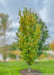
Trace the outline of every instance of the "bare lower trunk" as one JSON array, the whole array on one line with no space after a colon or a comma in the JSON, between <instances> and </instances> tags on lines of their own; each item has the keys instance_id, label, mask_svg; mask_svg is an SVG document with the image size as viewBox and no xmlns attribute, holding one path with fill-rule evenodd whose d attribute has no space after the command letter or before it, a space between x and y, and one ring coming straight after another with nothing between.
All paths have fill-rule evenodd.
<instances>
[{"instance_id":1,"label":"bare lower trunk","mask_svg":"<svg viewBox=\"0 0 54 75\"><path fill-rule=\"evenodd\" d=\"M28 65L28 72L30 72L30 65Z\"/></svg>"},{"instance_id":2,"label":"bare lower trunk","mask_svg":"<svg viewBox=\"0 0 54 75\"><path fill-rule=\"evenodd\" d=\"M6 62L5 58L4 61L5 62Z\"/></svg>"},{"instance_id":3,"label":"bare lower trunk","mask_svg":"<svg viewBox=\"0 0 54 75\"><path fill-rule=\"evenodd\" d=\"M19 56L17 54L16 56L16 60L18 61L19 60Z\"/></svg>"}]
</instances>

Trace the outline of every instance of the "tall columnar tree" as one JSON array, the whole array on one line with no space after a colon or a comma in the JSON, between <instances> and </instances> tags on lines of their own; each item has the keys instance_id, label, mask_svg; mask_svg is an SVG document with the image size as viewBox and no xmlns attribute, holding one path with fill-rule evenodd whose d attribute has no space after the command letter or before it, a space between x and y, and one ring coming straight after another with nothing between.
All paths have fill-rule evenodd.
<instances>
[{"instance_id":1,"label":"tall columnar tree","mask_svg":"<svg viewBox=\"0 0 54 75\"><path fill-rule=\"evenodd\" d=\"M40 56L43 52L44 49L45 51L45 45L46 39L50 36L48 34L48 30L46 25L42 20L37 13L32 12L32 14L35 18L36 24L39 24L37 25L41 24L41 37L38 44L39 45L37 53L37 56ZM22 13L19 11L20 12L19 15Z\"/></svg>"},{"instance_id":2,"label":"tall columnar tree","mask_svg":"<svg viewBox=\"0 0 54 75\"><path fill-rule=\"evenodd\" d=\"M6 38L7 34L7 32L10 32L12 28L10 23L9 16L7 14L1 13L0 14L0 34L1 40L0 38L1 43L3 46L3 54L4 62L5 62L7 55L7 50L8 50L6 45L7 43L5 42L9 41L7 39L9 38ZM3 38L2 39L2 37L3 37Z\"/></svg>"},{"instance_id":3,"label":"tall columnar tree","mask_svg":"<svg viewBox=\"0 0 54 75\"><path fill-rule=\"evenodd\" d=\"M34 15L36 14L33 15L30 8L28 11L26 7L23 12L23 15L22 15L20 10L19 9L20 22L19 20L20 26L17 33L18 40L17 38L18 42L17 40L18 44L18 47L21 51L22 49L22 58L28 63L29 67L28 72L30 72L30 65L32 65L32 64L35 60L37 56L38 47L38 43L41 37L41 25L37 23Z\"/></svg>"}]
</instances>

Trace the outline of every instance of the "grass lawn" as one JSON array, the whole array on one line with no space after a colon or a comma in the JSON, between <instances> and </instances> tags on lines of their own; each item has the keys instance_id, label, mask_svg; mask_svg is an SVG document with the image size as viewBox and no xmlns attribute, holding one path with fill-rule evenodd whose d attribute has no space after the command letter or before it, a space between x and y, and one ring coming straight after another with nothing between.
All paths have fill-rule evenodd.
<instances>
[{"instance_id":1,"label":"grass lawn","mask_svg":"<svg viewBox=\"0 0 54 75\"><path fill-rule=\"evenodd\" d=\"M23 61L15 61L13 62L5 62L7 63L0 62L0 75L22 75L18 72L23 69L27 69L28 67L28 65ZM42 73L46 73L44 74L40 74L42 75L54 75L54 61L46 61L44 62L34 63L31 67L31 69L35 69L41 71ZM48 73L49 74L47 74L47 73Z\"/></svg>"}]
</instances>

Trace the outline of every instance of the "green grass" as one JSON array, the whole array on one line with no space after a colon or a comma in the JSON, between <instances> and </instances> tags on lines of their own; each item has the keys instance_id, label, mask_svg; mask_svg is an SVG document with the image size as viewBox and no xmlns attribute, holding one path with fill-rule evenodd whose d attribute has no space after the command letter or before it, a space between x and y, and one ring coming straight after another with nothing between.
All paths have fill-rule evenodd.
<instances>
[{"instance_id":1,"label":"green grass","mask_svg":"<svg viewBox=\"0 0 54 75\"><path fill-rule=\"evenodd\" d=\"M18 72L23 69L27 69L28 67L28 65L23 61L15 61L13 62L5 62L7 63L0 62L0 75L22 75ZM47 74L40 74L43 75L54 75L54 61L44 61L46 62L41 62L33 64L31 67L31 69L35 69L41 71L43 73L49 73Z\"/></svg>"}]
</instances>

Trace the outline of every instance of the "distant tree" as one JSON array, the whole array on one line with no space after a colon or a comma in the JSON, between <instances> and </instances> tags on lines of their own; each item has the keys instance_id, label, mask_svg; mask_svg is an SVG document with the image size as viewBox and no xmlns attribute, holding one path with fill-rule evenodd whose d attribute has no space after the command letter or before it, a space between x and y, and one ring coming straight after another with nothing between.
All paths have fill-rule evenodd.
<instances>
[{"instance_id":1,"label":"distant tree","mask_svg":"<svg viewBox=\"0 0 54 75\"><path fill-rule=\"evenodd\" d=\"M20 22L19 20L20 26L17 33L18 40L17 38L18 46L18 47L21 51L22 49L22 58L28 63L29 67L28 72L30 72L30 64L31 66L34 62L36 58L38 49L38 43L40 39L41 35L41 25L38 23L36 23L35 15L33 13L32 15L31 9L29 10L28 11L26 7L23 12L23 15L22 15L20 10L19 9Z\"/></svg>"},{"instance_id":2,"label":"distant tree","mask_svg":"<svg viewBox=\"0 0 54 75\"><path fill-rule=\"evenodd\" d=\"M17 50L18 46L17 48L17 43L15 42L14 41L11 45L11 49L9 50Z\"/></svg>"},{"instance_id":3,"label":"distant tree","mask_svg":"<svg viewBox=\"0 0 54 75\"><path fill-rule=\"evenodd\" d=\"M7 48L6 44L8 44L6 42L8 41L6 37L6 33L11 31L12 28L11 27L9 17L7 14L1 13L0 14L0 37L3 37L0 39L2 46L3 44L3 53L4 63L7 57ZM9 39L9 38L8 37L8 39Z\"/></svg>"},{"instance_id":4,"label":"distant tree","mask_svg":"<svg viewBox=\"0 0 54 75\"><path fill-rule=\"evenodd\" d=\"M38 43L39 45L37 53L37 56L40 56L42 54L45 47L46 46L45 42L47 41L45 40L49 37L48 33L48 30L46 25L38 15L36 12L34 16L36 20L37 25L38 24L41 24L41 37ZM45 44L45 45L44 47L44 44ZM33 13L32 12L32 14L33 14Z\"/></svg>"},{"instance_id":5,"label":"distant tree","mask_svg":"<svg viewBox=\"0 0 54 75\"><path fill-rule=\"evenodd\" d=\"M14 51L18 50L17 44L18 43L14 42L13 43L8 46L10 46L10 50L8 51ZM11 53L9 53L9 57L12 58L16 58L16 55L15 55Z\"/></svg>"},{"instance_id":6,"label":"distant tree","mask_svg":"<svg viewBox=\"0 0 54 75\"><path fill-rule=\"evenodd\" d=\"M49 45L52 50L54 51L54 41L52 41Z\"/></svg>"}]
</instances>

